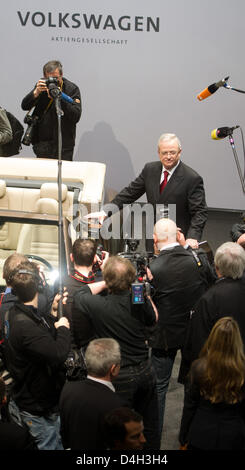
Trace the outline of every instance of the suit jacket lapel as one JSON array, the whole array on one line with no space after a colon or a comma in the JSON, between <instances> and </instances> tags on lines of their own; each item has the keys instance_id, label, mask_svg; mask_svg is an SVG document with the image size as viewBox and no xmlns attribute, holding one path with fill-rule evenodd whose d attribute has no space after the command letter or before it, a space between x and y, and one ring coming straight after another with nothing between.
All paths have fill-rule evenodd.
<instances>
[{"instance_id":1,"label":"suit jacket lapel","mask_svg":"<svg viewBox=\"0 0 245 470\"><path fill-rule=\"evenodd\" d=\"M155 162L158 163L154 166L153 170L153 174L151 175L153 190L154 196L154 200L157 201L159 200L160 194L160 181L162 169L162 165L160 161L159 162Z\"/></svg>"},{"instance_id":2,"label":"suit jacket lapel","mask_svg":"<svg viewBox=\"0 0 245 470\"><path fill-rule=\"evenodd\" d=\"M158 188L159 197L158 198L160 203L163 203L168 200L171 193L173 193L184 178L183 171L183 165L181 161L171 177L163 191L161 196Z\"/></svg>"}]
</instances>

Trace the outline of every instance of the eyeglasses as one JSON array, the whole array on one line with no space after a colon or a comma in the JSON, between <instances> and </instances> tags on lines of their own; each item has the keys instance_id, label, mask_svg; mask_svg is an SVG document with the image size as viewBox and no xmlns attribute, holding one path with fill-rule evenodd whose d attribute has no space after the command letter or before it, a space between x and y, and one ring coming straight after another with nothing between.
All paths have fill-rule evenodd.
<instances>
[{"instance_id":1,"label":"eyeglasses","mask_svg":"<svg viewBox=\"0 0 245 470\"><path fill-rule=\"evenodd\" d=\"M180 152L178 151L165 151L160 153L162 154L160 155L167 156L169 154L171 156L178 156L176 155Z\"/></svg>"}]
</instances>

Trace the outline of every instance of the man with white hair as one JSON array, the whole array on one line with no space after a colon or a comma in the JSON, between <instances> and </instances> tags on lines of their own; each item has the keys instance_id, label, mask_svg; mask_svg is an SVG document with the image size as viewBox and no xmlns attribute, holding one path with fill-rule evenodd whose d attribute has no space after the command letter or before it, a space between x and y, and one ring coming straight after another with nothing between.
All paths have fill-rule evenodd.
<instances>
[{"instance_id":1,"label":"man with white hair","mask_svg":"<svg viewBox=\"0 0 245 470\"><path fill-rule=\"evenodd\" d=\"M156 211L156 205L176 205L176 223L182 230L190 246L195 249L198 248L198 243L201 239L203 229L207 219L207 211L203 181L202 177L198 173L181 161L181 157L182 147L179 138L174 134L170 133L166 133L161 135L158 141L158 153L159 161L154 161L146 164L138 177L126 187L120 191L110 203L122 209L124 205L132 204L146 193L147 202L153 206ZM101 223L105 219L106 215L106 206L104 206L105 211L90 214L86 217L98 217Z\"/></svg>"},{"instance_id":2,"label":"man with white hair","mask_svg":"<svg viewBox=\"0 0 245 470\"><path fill-rule=\"evenodd\" d=\"M160 416L160 433L162 428L166 394L171 375L174 362L177 351L183 347L185 339L185 335L191 310L195 303L204 292L206 288L206 284L203 279L203 267L198 255L194 256L193 252L184 248L180 243L182 236L176 225L172 220L162 218L155 224L153 236L155 252L160 254L150 264L150 269L148 269L148 276L151 280L152 284L155 289L154 301L158 310L159 318L154 332L150 341L152 349L152 360L157 376L157 387Z\"/></svg>"},{"instance_id":3,"label":"man with white hair","mask_svg":"<svg viewBox=\"0 0 245 470\"><path fill-rule=\"evenodd\" d=\"M219 318L226 316L232 316L238 323L243 341L245 346L245 280L244 276L245 264L245 251L238 243L232 242L226 242L217 249L214 259L218 279L214 285L202 296L196 305L191 319L190 332L190 343L187 349L191 352L190 361L196 359L213 326Z\"/></svg>"}]
</instances>

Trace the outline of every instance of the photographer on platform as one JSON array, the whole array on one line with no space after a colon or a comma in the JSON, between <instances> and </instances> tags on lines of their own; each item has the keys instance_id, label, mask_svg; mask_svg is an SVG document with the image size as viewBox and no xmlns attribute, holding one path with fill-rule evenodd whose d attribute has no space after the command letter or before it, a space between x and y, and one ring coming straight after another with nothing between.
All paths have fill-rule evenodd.
<instances>
[{"instance_id":1,"label":"photographer on platform","mask_svg":"<svg viewBox=\"0 0 245 470\"><path fill-rule=\"evenodd\" d=\"M160 440L158 430L158 411L155 376L149 357L149 350L146 338L146 327L154 325L158 317L157 311L149 295L145 297L144 304L132 304L131 293L131 284L135 281L136 271L133 265L129 260L113 255L106 263L103 271L103 275L109 294L105 296L87 294L82 290L77 292L74 297L75 307L92 322L96 337L110 337L116 339L120 345L121 353L121 368L118 376L114 384L117 393L125 400L125 404L139 412L143 417L147 449L160 449Z\"/></svg>"},{"instance_id":2,"label":"photographer on platform","mask_svg":"<svg viewBox=\"0 0 245 470\"><path fill-rule=\"evenodd\" d=\"M25 119L32 130L30 137L25 134L23 142L26 146L32 143L34 152L37 157L50 158L58 158L58 123L55 103L50 92L50 83L52 83L52 87L56 86L61 94L61 107L64 113L61 119L62 141L62 160L72 160L75 143L76 129L76 125L80 118L81 114L81 99L79 87L63 77L62 64L58 61L50 61L43 66L43 78L39 79L33 90L26 95L22 102L21 106L23 110L31 111L34 108L32 115L28 114Z\"/></svg>"}]
</instances>

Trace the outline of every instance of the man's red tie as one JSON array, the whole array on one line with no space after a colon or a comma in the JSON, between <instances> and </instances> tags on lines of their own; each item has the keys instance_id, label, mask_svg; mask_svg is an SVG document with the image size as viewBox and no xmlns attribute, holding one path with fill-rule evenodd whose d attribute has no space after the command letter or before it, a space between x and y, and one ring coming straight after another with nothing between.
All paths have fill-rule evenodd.
<instances>
[{"instance_id":1,"label":"man's red tie","mask_svg":"<svg viewBox=\"0 0 245 470\"><path fill-rule=\"evenodd\" d=\"M167 179L168 179L169 172L165 170L164 173L164 179L160 185L160 194L161 194L167 183Z\"/></svg>"}]
</instances>

